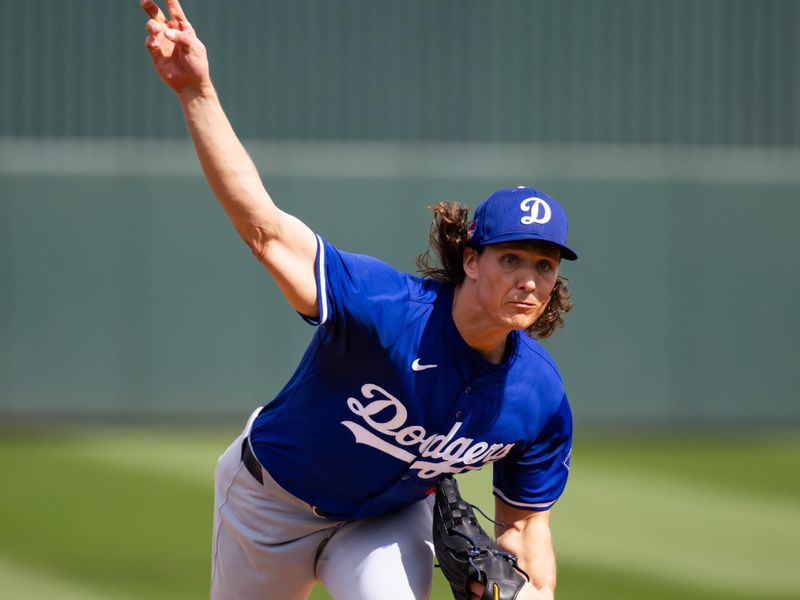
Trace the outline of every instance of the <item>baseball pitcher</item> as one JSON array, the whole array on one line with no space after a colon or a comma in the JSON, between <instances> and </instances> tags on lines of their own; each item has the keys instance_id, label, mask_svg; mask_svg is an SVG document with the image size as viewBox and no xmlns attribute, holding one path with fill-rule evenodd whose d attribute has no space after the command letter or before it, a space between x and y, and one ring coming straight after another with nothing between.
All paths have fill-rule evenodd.
<instances>
[{"instance_id":1,"label":"baseball pitcher","mask_svg":"<svg viewBox=\"0 0 800 600\"><path fill-rule=\"evenodd\" d=\"M151 0L139 0L148 16L146 46L157 74L176 93L207 181L241 237L275 280L289 305L317 331L297 368L281 392L251 415L242 432L221 457L216 470L211 596L214 600L305 599L317 580L338 600L421 599L430 595L434 550L456 598L552 599L557 578L549 524L550 510L566 486L571 449L572 420L561 377L553 360L533 338L550 336L571 306L565 281L559 274L561 261L578 258L567 244L567 216L554 198L527 186L499 190L482 202L470 220L466 207L444 201L435 206L429 249L417 259L422 277L401 273L376 258L345 252L276 206L224 113L211 80L205 48L177 0L166 0L166 14ZM452 475L492 464L497 528L491 537L480 528L468 503L461 498Z\"/></svg>"}]
</instances>

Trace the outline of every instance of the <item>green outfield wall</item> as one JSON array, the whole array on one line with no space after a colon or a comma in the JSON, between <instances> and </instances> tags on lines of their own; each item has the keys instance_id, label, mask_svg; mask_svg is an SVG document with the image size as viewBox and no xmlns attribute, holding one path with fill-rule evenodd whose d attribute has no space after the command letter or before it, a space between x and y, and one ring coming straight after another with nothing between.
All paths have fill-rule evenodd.
<instances>
[{"instance_id":1,"label":"green outfield wall","mask_svg":"<svg viewBox=\"0 0 800 600\"><path fill-rule=\"evenodd\" d=\"M215 81L238 128L247 137L276 139L510 141L794 145L800 143L798 68L800 64L800 6L795 0L376 0L184 0L184 8L209 49ZM177 106L163 103L167 93L150 69L143 47L145 18L136 0L0 0L0 136L183 137Z\"/></svg>"},{"instance_id":2,"label":"green outfield wall","mask_svg":"<svg viewBox=\"0 0 800 600\"><path fill-rule=\"evenodd\" d=\"M564 266L577 302L566 329L545 344L559 360L579 423L762 424L798 422L800 251L800 85L800 3L793 0L514 0L490 2L475 0L295 0L182 0L188 15L209 49L214 79L226 109L280 204L343 249L371 253L407 270L426 243L427 205L448 197L474 206L496 187L533 184L558 197L568 209L580 262ZM145 18L136 0L0 0L0 417L235 417L270 399L286 380L313 332L283 303L273 283L239 240L204 183L186 136L178 104L153 72L143 45Z\"/></svg>"},{"instance_id":3,"label":"green outfield wall","mask_svg":"<svg viewBox=\"0 0 800 600\"><path fill-rule=\"evenodd\" d=\"M579 164L580 150L558 149L475 149L469 154L456 147L253 145L253 156L265 173L274 165L268 187L279 204L343 249L377 255L401 269L413 269L413 257L424 248L429 217L426 206L445 197L473 205L498 186L533 183L562 200L572 218L571 241L582 257L576 264L564 264L577 303L566 328L545 344L558 359L579 421L604 424L717 422L729 424L791 422L800 419L797 387L800 275L799 262L800 183L791 179L797 159L767 159L759 172L755 153L745 156L696 154L669 166L669 153L655 153L649 165L645 151L601 149L603 179ZM0 145L6 164L25 163L0 177L0 415L156 416L243 416L254 406L269 400L288 378L313 332L286 306L265 270L250 256L207 188L185 142L171 145L118 145L116 153L95 145L49 146ZM36 168L27 151L60 165L56 173ZM785 181L768 183L774 164L786 171ZM505 152L530 161L491 163ZM714 170L721 161L730 180L722 182Z\"/></svg>"}]
</instances>

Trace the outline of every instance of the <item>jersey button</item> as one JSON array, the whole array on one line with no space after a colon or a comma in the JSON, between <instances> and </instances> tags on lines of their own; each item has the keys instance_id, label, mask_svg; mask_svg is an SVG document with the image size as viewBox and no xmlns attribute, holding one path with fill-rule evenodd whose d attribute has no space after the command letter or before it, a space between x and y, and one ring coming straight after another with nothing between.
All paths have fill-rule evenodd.
<instances>
[{"instance_id":1,"label":"jersey button","mask_svg":"<svg viewBox=\"0 0 800 600\"><path fill-rule=\"evenodd\" d=\"M461 418L463 415L463 411L461 410L457 410L455 414L456 419L457 418Z\"/></svg>"},{"instance_id":2,"label":"jersey button","mask_svg":"<svg viewBox=\"0 0 800 600\"><path fill-rule=\"evenodd\" d=\"M410 475L406 474L407 475L402 476L401 480L405 481L409 479L410 479Z\"/></svg>"},{"instance_id":3,"label":"jersey button","mask_svg":"<svg viewBox=\"0 0 800 600\"><path fill-rule=\"evenodd\" d=\"M464 393L467 394L471 393L472 389L469 385L468 387L465 388Z\"/></svg>"}]
</instances>

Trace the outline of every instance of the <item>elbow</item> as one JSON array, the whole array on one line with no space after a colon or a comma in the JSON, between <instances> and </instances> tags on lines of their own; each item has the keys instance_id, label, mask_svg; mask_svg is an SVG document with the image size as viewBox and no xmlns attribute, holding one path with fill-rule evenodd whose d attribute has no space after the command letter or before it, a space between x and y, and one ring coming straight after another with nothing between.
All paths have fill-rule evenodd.
<instances>
[{"instance_id":1,"label":"elbow","mask_svg":"<svg viewBox=\"0 0 800 600\"><path fill-rule=\"evenodd\" d=\"M250 214L242 217L233 216L232 220L238 234L256 258L262 262L269 252L270 245L281 237L281 232L279 214Z\"/></svg>"},{"instance_id":2,"label":"elbow","mask_svg":"<svg viewBox=\"0 0 800 600\"><path fill-rule=\"evenodd\" d=\"M269 252L270 243L276 238L276 235L263 227L249 224L245 227L236 227L237 231L242 239L258 261L263 263Z\"/></svg>"}]
</instances>

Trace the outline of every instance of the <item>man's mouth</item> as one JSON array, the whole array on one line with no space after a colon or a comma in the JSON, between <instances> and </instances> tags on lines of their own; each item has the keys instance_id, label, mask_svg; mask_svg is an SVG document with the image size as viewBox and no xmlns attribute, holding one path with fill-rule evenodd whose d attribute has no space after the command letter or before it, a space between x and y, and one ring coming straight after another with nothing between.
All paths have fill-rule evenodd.
<instances>
[{"instance_id":1,"label":"man's mouth","mask_svg":"<svg viewBox=\"0 0 800 600\"><path fill-rule=\"evenodd\" d=\"M531 309L532 308L536 308L537 304L521 301L512 301L511 304L518 307L523 308Z\"/></svg>"}]
</instances>

